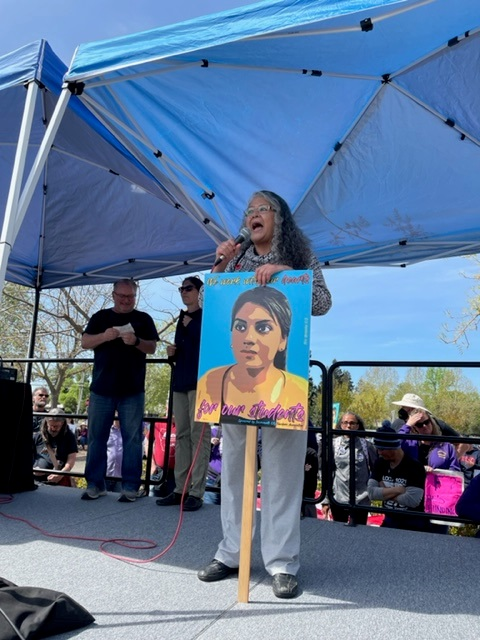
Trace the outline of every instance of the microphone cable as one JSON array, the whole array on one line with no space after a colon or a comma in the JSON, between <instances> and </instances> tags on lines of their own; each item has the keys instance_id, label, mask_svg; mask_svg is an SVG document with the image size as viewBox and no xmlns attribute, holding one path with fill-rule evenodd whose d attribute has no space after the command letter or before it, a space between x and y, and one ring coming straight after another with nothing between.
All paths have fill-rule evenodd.
<instances>
[{"instance_id":1,"label":"microphone cable","mask_svg":"<svg viewBox=\"0 0 480 640\"><path fill-rule=\"evenodd\" d=\"M180 532L183 521L183 504L193 470L199 454L206 427L210 428L209 423L205 422L203 426L198 444L183 488L180 506L180 513L175 531L170 542L162 551L147 559L138 559L122 555L119 555L107 550L107 546L114 545L128 549L145 550L157 548L158 544L151 540L147 539L125 538L105 538L64 534L57 534L49 532L28 520L19 516L15 516L3 513L0 509L0 516L5 518L23 523L47 537L57 539L74 540L96 542L100 543L99 550L105 555L117 560L132 564L146 564L154 561L162 557L173 547L177 540ZM0 505L11 503L15 498L11 495L0 495Z\"/></svg>"}]
</instances>

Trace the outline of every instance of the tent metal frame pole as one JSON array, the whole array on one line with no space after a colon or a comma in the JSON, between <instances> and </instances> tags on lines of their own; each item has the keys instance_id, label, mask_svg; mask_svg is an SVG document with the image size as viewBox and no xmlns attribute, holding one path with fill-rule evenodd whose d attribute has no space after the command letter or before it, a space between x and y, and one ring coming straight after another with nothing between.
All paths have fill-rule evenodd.
<instances>
[{"instance_id":1,"label":"tent metal frame pole","mask_svg":"<svg viewBox=\"0 0 480 640\"><path fill-rule=\"evenodd\" d=\"M8 261L17 233L17 229L20 225L16 225L16 218L18 215L18 205L28 149L39 86L34 80L28 84L24 108L12 172L12 176L5 211L5 216L0 241L0 304L1 301L7 268Z\"/></svg>"},{"instance_id":2,"label":"tent metal frame pole","mask_svg":"<svg viewBox=\"0 0 480 640\"><path fill-rule=\"evenodd\" d=\"M285 33L271 34L251 37L247 39L253 41L258 40L270 40L288 37L303 37L319 35L335 35L340 33L357 32L361 30L360 23L351 25L327 29L317 29L309 31L302 31L293 34L285 29ZM416 10L425 5L430 4L436 0L420 0L411 6L397 8L372 18L372 22L375 24L381 21L387 20L406 12ZM363 8L361 11L367 14L370 11L382 8L377 6Z\"/></svg>"},{"instance_id":3,"label":"tent metal frame pole","mask_svg":"<svg viewBox=\"0 0 480 640\"><path fill-rule=\"evenodd\" d=\"M26 356L30 359L34 358L35 350L36 335L37 329L39 309L40 300L40 296L41 292L40 287L36 286L35 291L34 310L33 312L31 329L29 339L28 355ZM27 364L25 374L25 383L30 384L33 364L30 360Z\"/></svg>"},{"instance_id":4,"label":"tent metal frame pole","mask_svg":"<svg viewBox=\"0 0 480 640\"><path fill-rule=\"evenodd\" d=\"M18 233L23 220L46 161L69 101L71 94L68 88L63 88L58 100L42 141L39 148L21 196L18 208L15 233Z\"/></svg>"},{"instance_id":5,"label":"tent metal frame pole","mask_svg":"<svg viewBox=\"0 0 480 640\"><path fill-rule=\"evenodd\" d=\"M441 121L446 124L446 116L440 113L431 106L395 82L391 82L390 86L419 106L423 108L433 116L437 118ZM480 146L480 140L464 129L457 125L454 121L450 128L455 130L466 138L468 138L474 145Z\"/></svg>"},{"instance_id":6,"label":"tent metal frame pole","mask_svg":"<svg viewBox=\"0 0 480 640\"><path fill-rule=\"evenodd\" d=\"M162 61L166 65L170 65L162 69L156 68L148 71L136 73L126 74L119 77L106 78L105 76L110 72L119 70L118 66L102 70L102 74L97 81L88 81L88 89L99 87L107 87L114 84L131 80L136 80L154 75L155 76L177 70L179 67L186 68L199 66L201 61L197 60L189 62L178 60L174 58L158 59L153 60L161 65ZM152 62L149 60L147 61L143 61L142 64Z\"/></svg>"},{"instance_id":7,"label":"tent metal frame pole","mask_svg":"<svg viewBox=\"0 0 480 640\"><path fill-rule=\"evenodd\" d=\"M370 108L372 108L380 93L385 90L385 84L379 84L376 90L353 121L348 129L344 134L342 138L337 141L340 146L337 148L332 149L331 153L317 172L306 189L304 190L303 194L294 207L293 212L295 216L298 209L306 199L307 197L318 183L322 175L330 165L334 163L334 159L337 154L362 119ZM332 222L326 214L322 210L321 215L331 223Z\"/></svg>"},{"instance_id":8,"label":"tent metal frame pole","mask_svg":"<svg viewBox=\"0 0 480 640\"><path fill-rule=\"evenodd\" d=\"M105 79L106 75L126 69L127 65L123 64L114 64L99 71L92 71L80 73L67 74L68 81L88 83L88 87L96 87L137 78L159 73L158 68L153 71L127 74L117 78ZM296 37L300 38L324 34L326 36L333 34L361 31L361 27L358 23L329 29L317 29L309 31L302 31L292 34L291 27L287 26L279 33L265 33L258 35L246 36L237 40L239 42L261 41ZM373 19L374 24L389 19L403 13L416 10L425 5L429 5L437 0L418 0L418 2L408 6L395 7L380 15L376 15ZM128 68L137 67L143 64L173 64L177 66L188 66L193 63L176 60L175 57L153 56L151 58L128 65ZM380 7L372 6L360 10L366 13ZM301 26L307 27L309 23L305 23ZM164 69L160 72L169 71L169 69ZM392 5L398 4L392 1Z\"/></svg>"},{"instance_id":9,"label":"tent metal frame pole","mask_svg":"<svg viewBox=\"0 0 480 640\"><path fill-rule=\"evenodd\" d=\"M163 176L158 171L157 167L145 158L144 154L139 152L119 130L115 129L113 125L116 125L126 133L136 139L154 154L158 151L157 147L151 143L147 136L136 127L135 131L116 117L104 107L87 95L83 95L79 98L92 113L127 149L151 174L161 185ZM182 207L183 212L202 229L204 233L217 243L219 239L211 229L218 233L223 240L228 237L229 231L222 216L221 220L224 225L223 229L211 220L207 227L204 223L206 213L198 207L189 194L178 184L176 175L172 167L188 180L206 193L211 191L192 175L171 159L162 154L157 159L173 184L192 207L192 211ZM174 203L180 199L173 194L168 193ZM128 111L121 107L124 114L129 116ZM121 101L117 100L117 104L122 105Z\"/></svg>"},{"instance_id":10,"label":"tent metal frame pole","mask_svg":"<svg viewBox=\"0 0 480 640\"><path fill-rule=\"evenodd\" d=\"M65 287L69 285L69 282L74 282L82 275L92 277L98 276L99 280L104 278L106 273L113 269L129 265L127 260L103 267L86 271L81 274L77 272L70 272L70 277L66 278L66 273L60 272L62 279L57 282L53 281L49 282L48 288ZM157 265L157 268L153 268L149 271L142 272L141 279L161 277L167 277L161 275L164 271L173 265L178 267L185 266L185 262L165 259L161 260L150 260L142 258L134 261L138 265ZM210 269L215 256L212 252L188 261L188 266L202 271ZM110 277L112 281L122 278L118 273ZM56 273L53 270L45 269L44 273L51 275Z\"/></svg>"},{"instance_id":11,"label":"tent metal frame pole","mask_svg":"<svg viewBox=\"0 0 480 640\"><path fill-rule=\"evenodd\" d=\"M105 89L117 106L118 108L128 119L131 125L138 133L140 137L139 140L143 140L146 144L148 141L136 120L131 118L129 113L125 108L122 101L120 101L114 91L111 90L107 85ZM215 225L215 231L218 232L227 239L229 235L225 230L228 226L220 209L217 204L217 201L213 198L212 203L219 219L223 225L223 229L219 228ZM187 192L183 192L193 210L197 212L200 216L204 214ZM177 177L166 162L162 162L166 172L172 180L173 184L177 186ZM212 240L217 241L216 235L209 234ZM204 189L205 194L208 190L200 182L199 186ZM118 120L120 127L122 121ZM169 197L173 196L167 192ZM188 179L190 174L186 174ZM188 212L185 213L189 216ZM161 159L163 161L163 155Z\"/></svg>"}]
</instances>

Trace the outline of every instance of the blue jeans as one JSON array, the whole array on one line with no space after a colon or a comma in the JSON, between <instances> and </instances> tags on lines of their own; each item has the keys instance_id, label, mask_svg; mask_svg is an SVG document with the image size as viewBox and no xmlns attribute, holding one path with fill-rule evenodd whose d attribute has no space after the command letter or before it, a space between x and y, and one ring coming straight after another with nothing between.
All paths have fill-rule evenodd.
<instances>
[{"instance_id":1,"label":"blue jeans","mask_svg":"<svg viewBox=\"0 0 480 640\"><path fill-rule=\"evenodd\" d=\"M125 397L103 396L91 392L88 410L88 448L85 475L89 487L95 486L101 490L105 490L105 479L107 463L107 443L114 418L115 410L117 410L119 419L123 442L122 479L122 490L137 491L140 485L142 469L143 448L142 447L143 433L144 393L137 394Z\"/></svg>"},{"instance_id":2,"label":"blue jeans","mask_svg":"<svg viewBox=\"0 0 480 640\"><path fill-rule=\"evenodd\" d=\"M204 495L203 500L205 504L212 504L221 505L221 500L220 493L215 492L211 491L205 491ZM214 480L207 475L206 486L218 487L218 481Z\"/></svg>"}]
</instances>

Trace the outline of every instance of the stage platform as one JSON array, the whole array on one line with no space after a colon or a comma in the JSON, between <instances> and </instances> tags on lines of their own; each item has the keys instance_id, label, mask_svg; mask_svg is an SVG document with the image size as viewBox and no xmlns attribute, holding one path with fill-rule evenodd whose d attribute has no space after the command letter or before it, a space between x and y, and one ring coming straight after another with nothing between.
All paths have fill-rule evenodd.
<instances>
[{"instance_id":1,"label":"stage platform","mask_svg":"<svg viewBox=\"0 0 480 640\"><path fill-rule=\"evenodd\" d=\"M172 548L157 561L134 565L102 555L99 542L50 538L22 522L0 517L0 575L19 585L32 585L66 592L96 616L95 625L55 637L59 639L76 638L83 640L245 640L284 640L316 638L323 640L383 640L392 636L396 640L449 639L476 640L479 635L479 613L480 539L379 529L375 527L348 527L342 524L311 519L302 520L302 565L299 577L302 592L295 600L279 600L273 596L270 577L264 571L260 556L258 536L253 545L250 603L238 604L236 576L217 583L204 584L197 579L196 572L213 558L221 533L220 508L209 504L197 512L185 513L178 538ZM109 546L109 551L139 559L151 558L170 544L178 525L179 507L157 507L153 496L130 503L119 503L115 493L94 501L81 501L79 489L43 486L38 491L16 494L11 503L0 506L0 513L23 518L50 533L97 538L145 538L155 540L158 549L138 551Z\"/></svg>"}]
</instances>

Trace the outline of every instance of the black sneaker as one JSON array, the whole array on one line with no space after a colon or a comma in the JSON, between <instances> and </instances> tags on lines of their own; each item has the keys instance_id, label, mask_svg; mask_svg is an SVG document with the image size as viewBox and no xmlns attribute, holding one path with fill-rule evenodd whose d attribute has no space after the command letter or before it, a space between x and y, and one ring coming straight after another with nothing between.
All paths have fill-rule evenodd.
<instances>
[{"instance_id":1,"label":"black sneaker","mask_svg":"<svg viewBox=\"0 0 480 640\"><path fill-rule=\"evenodd\" d=\"M203 506L203 500L194 496L189 496L184 502L183 507L183 511L195 511L199 509Z\"/></svg>"},{"instance_id":2,"label":"black sneaker","mask_svg":"<svg viewBox=\"0 0 480 640\"><path fill-rule=\"evenodd\" d=\"M163 498L160 498L156 500L156 504L159 506L170 506L179 505L181 502L181 498L182 498L181 494L175 493L177 492L172 492L172 493Z\"/></svg>"},{"instance_id":3,"label":"black sneaker","mask_svg":"<svg viewBox=\"0 0 480 640\"><path fill-rule=\"evenodd\" d=\"M201 581L210 582L219 581L224 579L230 575L238 572L238 568L233 568L229 567L223 563L215 559L203 569L198 572L197 576Z\"/></svg>"},{"instance_id":4,"label":"black sneaker","mask_svg":"<svg viewBox=\"0 0 480 640\"><path fill-rule=\"evenodd\" d=\"M294 575L282 573L273 575L273 581L272 586L274 595L279 598L295 598L298 594L298 583L296 578Z\"/></svg>"}]
</instances>

